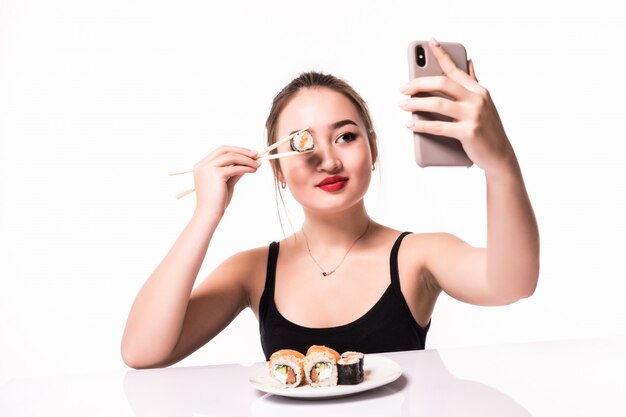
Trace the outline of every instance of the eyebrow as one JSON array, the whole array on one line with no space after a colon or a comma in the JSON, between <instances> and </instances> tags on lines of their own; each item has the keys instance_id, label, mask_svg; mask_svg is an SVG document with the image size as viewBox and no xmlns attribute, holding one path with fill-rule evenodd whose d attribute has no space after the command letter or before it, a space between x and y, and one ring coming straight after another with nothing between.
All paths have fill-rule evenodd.
<instances>
[{"instance_id":1,"label":"eyebrow","mask_svg":"<svg viewBox=\"0 0 626 417\"><path fill-rule=\"evenodd\" d=\"M358 127L358 124L352 120L348 119L345 119L334 123L330 125L332 129L337 129L347 125L353 125ZM295 130L290 133L290 135L295 133L299 130Z\"/></svg>"}]
</instances>

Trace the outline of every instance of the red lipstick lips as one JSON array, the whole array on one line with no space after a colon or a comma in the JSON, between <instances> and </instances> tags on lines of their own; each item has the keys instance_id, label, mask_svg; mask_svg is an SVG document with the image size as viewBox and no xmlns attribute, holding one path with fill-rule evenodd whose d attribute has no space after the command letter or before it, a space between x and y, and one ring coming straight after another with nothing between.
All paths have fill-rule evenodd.
<instances>
[{"instance_id":1,"label":"red lipstick lips","mask_svg":"<svg viewBox=\"0 0 626 417\"><path fill-rule=\"evenodd\" d=\"M321 189L328 192L334 192L344 188L348 181L348 178L340 176L329 176L316 185Z\"/></svg>"}]
</instances>

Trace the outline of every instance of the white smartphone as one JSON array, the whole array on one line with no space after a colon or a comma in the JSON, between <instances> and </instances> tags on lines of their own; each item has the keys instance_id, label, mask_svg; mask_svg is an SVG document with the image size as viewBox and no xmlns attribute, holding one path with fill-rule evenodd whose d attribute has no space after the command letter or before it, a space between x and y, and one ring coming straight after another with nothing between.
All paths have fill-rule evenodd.
<instances>
[{"instance_id":1,"label":"white smartphone","mask_svg":"<svg viewBox=\"0 0 626 417\"><path fill-rule=\"evenodd\" d=\"M414 147L415 161L420 167L437 166L458 166L471 167L473 163L463 149L461 142L454 138L421 133L414 133ZM414 41L408 46L409 75L411 80L417 77L440 75L444 74L435 57L431 53L427 41ZM468 73L468 66L466 50L464 46L458 43L439 42L457 66L464 71ZM413 116L414 120L431 120L452 121L449 117L434 113L426 112L414 112ZM447 97L439 93L418 93L416 97L432 96Z\"/></svg>"}]
</instances>

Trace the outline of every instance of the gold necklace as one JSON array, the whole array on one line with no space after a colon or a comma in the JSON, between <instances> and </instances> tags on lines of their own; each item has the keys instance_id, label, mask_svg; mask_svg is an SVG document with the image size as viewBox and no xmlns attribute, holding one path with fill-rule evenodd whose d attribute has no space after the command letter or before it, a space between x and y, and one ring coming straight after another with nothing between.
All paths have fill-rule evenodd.
<instances>
[{"instance_id":1,"label":"gold necklace","mask_svg":"<svg viewBox=\"0 0 626 417\"><path fill-rule=\"evenodd\" d=\"M305 241L309 255L314 262L320 269L322 272L322 276L326 277L332 274L339 268L346 258L348 254L358 241L368 232L370 225L371 221L368 221L368 224L364 232L358 237L349 248L337 266L333 269L327 272L318 262L312 254L309 245L307 235L302 228L302 232L305 238Z\"/></svg>"}]
</instances>

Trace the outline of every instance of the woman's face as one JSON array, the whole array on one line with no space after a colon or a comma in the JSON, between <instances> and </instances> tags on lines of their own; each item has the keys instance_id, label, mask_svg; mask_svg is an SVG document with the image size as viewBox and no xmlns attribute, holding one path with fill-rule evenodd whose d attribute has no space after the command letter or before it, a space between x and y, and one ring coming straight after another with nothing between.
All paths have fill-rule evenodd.
<instances>
[{"instance_id":1,"label":"woman's face","mask_svg":"<svg viewBox=\"0 0 626 417\"><path fill-rule=\"evenodd\" d=\"M286 182L293 196L305 209L318 211L337 212L348 208L361 201L369 187L372 163L371 152L364 124L355 107L346 96L327 88L307 88L299 91L288 103L279 116L277 132L277 138L285 137L293 132L307 127L314 139L315 146L313 152L280 159L280 164L282 175L279 179ZM288 143L279 147L278 152L287 152L291 150Z\"/></svg>"}]
</instances>

